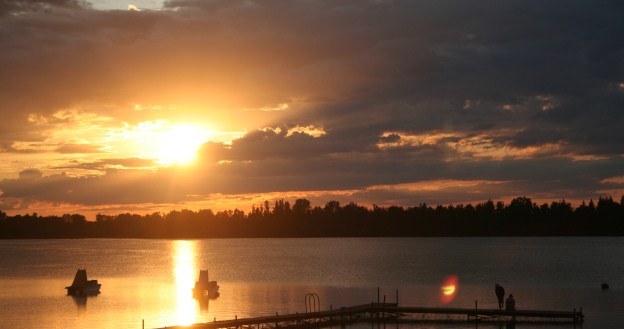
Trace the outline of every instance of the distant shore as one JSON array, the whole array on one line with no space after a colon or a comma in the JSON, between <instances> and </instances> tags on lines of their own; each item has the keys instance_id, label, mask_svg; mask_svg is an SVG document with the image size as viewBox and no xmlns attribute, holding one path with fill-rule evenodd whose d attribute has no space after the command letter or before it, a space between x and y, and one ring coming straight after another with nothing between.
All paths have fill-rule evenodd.
<instances>
[{"instance_id":1,"label":"distant shore","mask_svg":"<svg viewBox=\"0 0 624 329\"><path fill-rule=\"evenodd\" d=\"M289 201L277 200L272 208L268 203L247 213L239 210L214 212L210 210L193 211L189 210L172 211L167 214L156 213L147 215L129 214L108 215L98 214L95 221L87 221L84 216L77 214L68 214L61 216L20 215L8 216L0 211L0 238L7 239L34 238L144 238L167 239L210 238L292 238L315 237L411 237L512 236L624 236L624 206L610 198L600 198L596 204L592 201L575 208L563 200L549 204L537 205L524 196L512 200L510 204L490 201L474 205L439 206L431 207L424 204L407 208L395 206L369 208L352 203L342 206L336 201L329 202L323 207L312 207L307 199L297 199L291 207Z\"/></svg>"}]
</instances>

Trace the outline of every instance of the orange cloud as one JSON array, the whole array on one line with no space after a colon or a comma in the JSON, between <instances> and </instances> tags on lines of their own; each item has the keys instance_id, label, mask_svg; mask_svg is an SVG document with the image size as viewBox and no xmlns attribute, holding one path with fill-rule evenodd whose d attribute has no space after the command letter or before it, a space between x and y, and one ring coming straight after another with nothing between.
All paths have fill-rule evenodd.
<instances>
[{"instance_id":1,"label":"orange cloud","mask_svg":"<svg viewBox=\"0 0 624 329\"><path fill-rule=\"evenodd\" d=\"M607 178L602 180L601 183L608 184L613 184L624 185L624 176L615 176L617 177L613 177Z\"/></svg>"}]
</instances>

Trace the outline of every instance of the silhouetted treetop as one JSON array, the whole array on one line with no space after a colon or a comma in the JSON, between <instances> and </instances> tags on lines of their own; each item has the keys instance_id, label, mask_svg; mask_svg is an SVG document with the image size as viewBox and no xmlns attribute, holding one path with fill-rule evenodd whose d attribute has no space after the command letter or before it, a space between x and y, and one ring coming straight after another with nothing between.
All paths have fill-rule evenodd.
<instances>
[{"instance_id":1,"label":"silhouetted treetop","mask_svg":"<svg viewBox=\"0 0 624 329\"><path fill-rule=\"evenodd\" d=\"M339 201L329 201L323 207L313 206L309 200L302 198L296 199L292 205L283 199L275 200L271 208L268 200L247 212L237 209L214 212L209 209L194 210L182 209L163 213L157 212L144 215L125 213L115 215L97 214L94 221L89 221L81 214L66 214L59 216L41 216L36 213L11 216L0 210L0 238L43 238L104 237L162 238L258 237L309 237L332 236L457 236L526 235L624 235L624 198L618 203L611 197L600 197L596 205L592 199L588 203L582 202L576 209L564 199L538 205L529 198L523 196L512 199L510 203L489 200L475 205L465 204L429 206L425 203L412 207L374 205L370 208L351 202L343 206Z\"/></svg>"}]
</instances>

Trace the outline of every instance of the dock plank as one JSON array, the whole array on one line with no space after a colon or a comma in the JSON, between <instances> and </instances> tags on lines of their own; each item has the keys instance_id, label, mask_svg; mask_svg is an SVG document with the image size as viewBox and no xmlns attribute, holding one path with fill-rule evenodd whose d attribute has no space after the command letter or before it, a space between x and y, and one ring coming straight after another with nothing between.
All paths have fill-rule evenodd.
<instances>
[{"instance_id":1,"label":"dock plank","mask_svg":"<svg viewBox=\"0 0 624 329\"><path fill-rule=\"evenodd\" d=\"M166 328L234 329L243 328L274 329L288 329L308 326L313 323L318 326L340 323L369 321L394 321L399 322L434 321L456 321L460 318L464 321L499 321L534 322L542 321L547 322L557 322L568 321L572 323L579 323L584 321L583 311L530 310L520 310L510 311L495 309L443 308L427 307L412 307L400 306L396 303L371 303L317 312L286 314L281 314L225 320L194 324L189 326L175 326ZM429 315L445 316L445 318L438 319ZM410 317L416 316L420 318L415 319ZM457 319L452 318L455 315Z\"/></svg>"}]
</instances>

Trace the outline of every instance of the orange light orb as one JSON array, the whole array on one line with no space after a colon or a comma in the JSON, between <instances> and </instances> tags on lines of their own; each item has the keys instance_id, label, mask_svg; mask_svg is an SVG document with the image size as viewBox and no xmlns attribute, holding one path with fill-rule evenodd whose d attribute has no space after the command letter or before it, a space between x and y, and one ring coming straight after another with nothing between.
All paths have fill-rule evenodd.
<instances>
[{"instance_id":1,"label":"orange light orb","mask_svg":"<svg viewBox=\"0 0 624 329\"><path fill-rule=\"evenodd\" d=\"M452 301L455 297L457 293L459 285L458 284L458 279L457 275L450 275L446 277L441 286L441 296L440 294L442 304L446 304Z\"/></svg>"}]
</instances>

